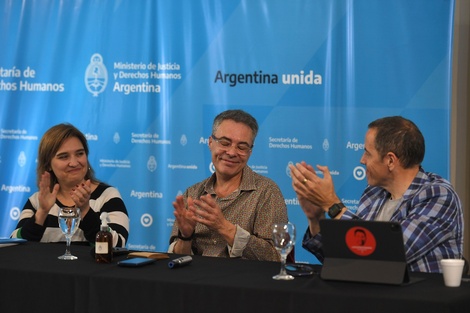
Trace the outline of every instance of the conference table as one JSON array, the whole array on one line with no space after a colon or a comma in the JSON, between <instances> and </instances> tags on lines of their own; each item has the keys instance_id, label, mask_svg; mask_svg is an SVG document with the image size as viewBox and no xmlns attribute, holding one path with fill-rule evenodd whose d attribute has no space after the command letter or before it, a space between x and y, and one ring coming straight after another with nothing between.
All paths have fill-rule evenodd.
<instances>
[{"instance_id":1,"label":"conference table","mask_svg":"<svg viewBox=\"0 0 470 313\"><path fill-rule=\"evenodd\" d=\"M37 312L130 312L254 312L258 313L281 312L417 312L470 312L470 283L465 279L460 287L452 288L444 286L441 274L412 273L416 277L423 278L420 282L403 286L322 280L318 274L296 278L290 281L276 281L271 277L279 272L280 263L272 262L193 256L193 261L187 266L169 269L168 261L181 255L169 254L169 259L158 260L153 264L132 268L118 266L117 262L128 257L124 255L115 257L111 264L97 264L92 256L90 246L72 244L71 252L79 258L74 261L63 261L56 258L65 252L65 244L26 243L0 248L0 313ZM317 271L321 271L321 266L316 266Z\"/></svg>"}]
</instances>

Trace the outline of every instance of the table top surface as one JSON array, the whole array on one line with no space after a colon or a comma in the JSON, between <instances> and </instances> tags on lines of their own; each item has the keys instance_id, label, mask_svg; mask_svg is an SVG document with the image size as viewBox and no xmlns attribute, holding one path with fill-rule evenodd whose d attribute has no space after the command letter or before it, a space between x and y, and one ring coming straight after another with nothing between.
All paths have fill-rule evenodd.
<instances>
[{"instance_id":1,"label":"table top surface","mask_svg":"<svg viewBox=\"0 0 470 313\"><path fill-rule=\"evenodd\" d=\"M118 298L131 294L133 300L127 304L123 301L114 304L116 310L124 308L129 309L136 308L136 303L149 298L160 304L171 302L167 307L191 311L192 306L184 302L174 305L180 299L211 299L204 304L207 311L231 304L224 312L246 310L247 301L256 301L248 306L254 312L268 308L284 308L289 311L302 309L307 305L318 310L336 308L340 311L351 306L366 312L395 311L398 305L402 312L427 309L427 312L459 312L462 307L470 308L470 282L464 281L460 287L454 288L445 287L441 274L412 273L414 277L422 278L422 281L404 286L334 281L324 281L316 274L305 277L297 277L291 281L276 281L271 278L280 271L280 263L235 259L217 258L194 256L192 263L184 267L170 269L167 262L181 255L169 254L169 259L159 260L152 264L137 268L118 267L117 262L126 258L125 255L115 257L112 264L99 264L94 261L91 247L72 244L71 252L79 258L74 261L63 261L56 258L65 251L65 244L44 244L28 242L12 246L0 248L0 291L4 295L16 288L24 288L24 279L31 284L46 284L48 278L59 278L50 284L53 289L59 283L66 288L83 284L88 290L78 290L80 296L98 307L105 304L96 296L101 293ZM98 286L106 286L106 291L97 291Z\"/></svg>"}]
</instances>

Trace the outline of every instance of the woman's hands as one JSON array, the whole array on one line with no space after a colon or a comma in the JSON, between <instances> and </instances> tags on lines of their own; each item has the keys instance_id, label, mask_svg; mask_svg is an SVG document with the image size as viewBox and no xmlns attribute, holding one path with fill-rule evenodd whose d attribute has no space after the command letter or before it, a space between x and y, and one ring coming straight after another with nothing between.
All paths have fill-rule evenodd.
<instances>
[{"instance_id":1,"label":"woman's hands","mask_svg":"<svg viewBox=\"0 0 470 313\"><path fill-rule=\"evenodd\" d=\"M87 214L90 208L90 204L89 203L92 191L91 182L92 181L88 180L80 184L75 186L70 193L70 197L74 202L76 206L76 207L80 208L80 213L81 211L82 218Z\"/></svg>"},{"instance_id":2,"label":"woman's hands","mask_svg":"<svg viewBox=\"0 0 470 313\"><path fill-rule=\"evenodd\" d=\"M50 173L46 171L41 176L39 183L39 194L38 192L39 207L35 215L35 222L40 225L44 225L45 220L51 209L55 203L57 198L57 194L60 188L59 184L55 184L52 191L50 191L50 182L51 178Z\"/></svg>"}]
</instances>

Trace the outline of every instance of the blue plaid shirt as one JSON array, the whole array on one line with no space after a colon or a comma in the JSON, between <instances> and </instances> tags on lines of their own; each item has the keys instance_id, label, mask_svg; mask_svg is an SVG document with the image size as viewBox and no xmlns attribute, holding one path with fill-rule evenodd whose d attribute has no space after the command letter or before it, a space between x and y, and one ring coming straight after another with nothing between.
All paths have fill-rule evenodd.
<instances>
[{"instance_id":1,"label":"blue plaid shirt","mask_svg":"<svg viewBox=\"0 0 470 313\"><path fill-rule=\"evenodd\" d=\"M403 196L399 205L390 220L399 222L402 227L406 255L410 270L416 272L441 272L439 260L443 258L463 258L463 213L460 201L458 196L449 182L436 174L427 172L421 168ZM390 193L380 187L367 186L360 200L356 215L347 210L340 219L352 219L375 220L383 205L390 197ZM303 239L302 246L316 256L321 263L323 260L322 244L321 234L312 237L307 229Z\"/></svg>"}]
</instances>

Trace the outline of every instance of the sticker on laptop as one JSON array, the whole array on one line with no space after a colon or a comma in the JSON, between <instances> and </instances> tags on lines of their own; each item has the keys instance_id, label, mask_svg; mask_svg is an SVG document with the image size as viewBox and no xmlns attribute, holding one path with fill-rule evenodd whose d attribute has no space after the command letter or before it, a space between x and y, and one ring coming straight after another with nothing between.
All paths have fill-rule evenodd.
<instances>
[{"instance_id":1,"label":"sticker on laptop","mask_svg":"<svg viewBox=\"0 0 470 313\"><path fill-rule=\"evenodd\" d=\"M371 254L375 251L376 247L376 240L373 234L367 229L363 227L353 227L347 231L345 239L347 247L351 250L350 251L359 256L367 256Z\"/></svg>"}]
</instances>

